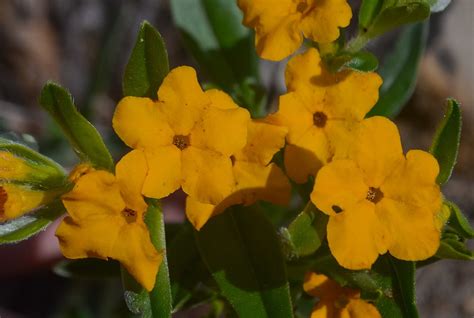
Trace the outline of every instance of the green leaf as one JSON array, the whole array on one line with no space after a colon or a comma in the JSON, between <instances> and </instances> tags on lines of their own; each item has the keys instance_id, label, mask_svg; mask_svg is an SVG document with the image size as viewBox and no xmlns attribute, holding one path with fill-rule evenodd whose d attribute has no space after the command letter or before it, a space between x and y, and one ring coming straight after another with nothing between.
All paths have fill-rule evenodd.
<instances>
[{"instance_id":1,"label":"green leaf","mask_svg":"<svg viewBox=\"0 0 474 318\"><path fill-rule=\"evenodd\" d=\"M459 103L453 99L448 99L446 112L443 120L438 128L433 141L430 151L435 157L437 159L440 166L440 171L436 181L441 185L445 184L449 179L456 163L460 142L462 123L461 111Z\"/></svg>"},{"instance_id":2,"label":"green leaf","mask_svg":"<svg viewBox=\"0 0 474 318\"><path fill-rule=\"evenodd\" d=\"M393 51L386 59L379 71L384 81L380 90L380 97L378 102L368 114L367 117L376 116L384 116L392 118L399 114L402 109L410 99L415 89L416 82L419 66L426 45L429 23L423 23L406 27L401 34Z\"/></svg>"},{"instance_id":3,"label":"green leaf","mask_svg":"<svg viewBox=\"0 0 474 318\"><path fill-rule=\"evenodd\" d=\"M123 81L123 90L124 96L148 97L156 100L158 88L169 71L169 66L168 57L164 41L159 32L151 25L145 21L141 25L136 42L125 70Z\"/></svg>"},{"instance_id":4,"label":"green leaf","mask_svg":"<svg viewBox=\"0 0 474 318\"><path fill-rule=\"evenodd\" d=\"M373 22L363 28L363 36L370 39L380 35L402 25L422 21L429 17L431 9L427 0L384 0L382 6L378 3L368 5L367 14L364 13L363 24L370 20Z\"/></svg>"},{"instance_id":5,"label":"green leaf","mask_svg":"<svg viewBox=\"0 0 474 318\"><path fill-rule=\"evenodd\" d=\"M198 63L202 71L207 74L211 81L233 96L236 101L249 109L254 115L261 115L262 95L262 88L259 84L258 62L251 30L242 25L243 16L237 5L236 1L222 0L171 0L171 9L174 22L178 28L185 45Z\"/></svg>"},{"instance_id":6,"label":"green leaf","mask_svg":"<svg viewBox=\"0 0 474 318\"><path fill-rule=\"evenodd\" d=\"M231 208L224 213L211 219L196 235L197 244L202 257L224 296L226 297L240 317L286 317L292 317L293 313L283 257L276 232L271 224L265 217L262 211L251 208Z\"/></svg>"},{"instance_id":7,"label":"green leaf","mask_svg":"<svg viewBox=\"0 0 474 318\"><path fill-rule=\"evenodd\" d=\"M328 59L328 65L329 69L333 72L338 72L345 69L351 69L362 72L371 72L377 69L378 65L378 61L376 57L371 53L367 51L359 51L355 53L344 52Z\"/></svg>"},{"instance_id":8,"label":"green leaf","mask_svg":"<svg viewBox=\"0 0 474 318\"><path fill-rule=\"evenodd\" d=\"M67 184L67 176L63 168L58 164L49 158L39 153L20 143L5 139L0 137L0 152L8 152L18 158L22 159L26 165L28 165L31 169L24 178L12 180L13 179L7 179L7 181L19 182L30 185L34 188L38 188L47 190L48 189L63 187Z\"/></svg>"},{"instance_id":9,"label":"green leaf","mask_svg":"<svg viewBox=\"0 0 474 318\"><path fill-rule=\"evenodd\" d=\"M448 221L448 225L450 229L452 229L460 236L467 239L471 239L474 238L474 230L467 219L456 204L452 202L445 200L444 203L451 211L451 213Z\"/></svg>"},{"instance_id":10,"label":"green leaf","mask_svg":"<svg viewBox=\"0 0 474 318\"><path fill-rule=\"evenodd\" d=\"M445 10L451 2L451 0L428 0L428 4L429 3L431 8L431 12L440 12Z\"/></svg>"},{"instance_id":11,"label":"green leaf","mask_svg":"<svg viewBox=\"0 0 474 318\"><path fill-rule=\"evenodd\" d=\"M363 30L368 28L371 24L381 9L384 2L383 0L362 0L362 2L361 6L359 10L359 28Z\"/></svg>"},{"instance_id":12,"label":"green leaf","mask_svg":"<svg viewBox=\"0 0 474 318\"><path fill-rule=\"evenodd\" d=\"M157 200L149 200L149 205L148 210L145 216L145 222L149 229L152 242L158 251L163 251L163 259L158 272L154 288L149 294L151 307L152 317L161 317L159 318L171 317L172 304L171 289L168 266L166 251L165 229L164 224L163 212Z\"/></svg>"},{"instance_id":13,"label":"green leaf","mask_svg":"<svg viewBox=\"0 0 474 318\"><path fill-rule=\"evenodd\" d=\"M65 260L60 262L54 266L53 271L58 275L65 278L80 279L97 279L99 280L109 278L115 278L120 277L120 265L117 261L111 260L105 260L90 258L85 259L71 260Z\"/></svg>"},{"instance_id":14,"label":"green leaf","mask_svg":"<svg viewBox=\"0 0 474 318\"><path fill-rule=\"evenodd\" d=\"M34 235L46 229L46 227L66 212L61 201L57 200L48 205L37 210L31 213L1 224L0 225L0 244L5 244L16 243L29 238Z\"/></svg>"},{"instance_id":15,"label":"green leaf","mask_svg":"<svg viewBox=\"0 0 474 318\"><path fill-rule=\"evenodd\" d=\"M318 250L326 234L326 225L328 220L328 216L320 211L310 202L305 208L291 223L288 227L281 230L288 253L290 257L300 257L309 255Z\"/></svg>"},{"instance_id":16,"label":"green leaf","mask_svg":"<svg viewBox=\"0 0 474 318\"><path fill-rule=\"evenodd\" d=\"M40 103L45 110L50 114L61 128L76 153L83 162L87 162L96 167L108 170L113 172L114 166L112 158L101 137L93 125L86 120L78 111L73 103L71 95L64 89L55 83L49 82L44 87L41 93L40 99Z\"/></svg>"},{"instance_id":17,"label":"green leaf","mask_svg":"<svg viewBox=\"0 0 474 318\"><path fill-rule=\"evenodd\" d=\"M441 259L448 259L469 260L474 260L474 253L467 248L465 242L455 239L441 239L440 246L438 250L434 256Z\"/></svg>"},{"instance_id":18,"label":"green leaf","mask_svg":"<svg viewBox=\"0 0 474 318\"><path fill-rule=\"evenodd\" d=\"M419 317L416 304L415 287L415 263L413 262L399 260L390 256L388 259L391 265L392 271L392 286L397 292L402 309L405 317L414 318Z\"/></svg>"}]
</instances>

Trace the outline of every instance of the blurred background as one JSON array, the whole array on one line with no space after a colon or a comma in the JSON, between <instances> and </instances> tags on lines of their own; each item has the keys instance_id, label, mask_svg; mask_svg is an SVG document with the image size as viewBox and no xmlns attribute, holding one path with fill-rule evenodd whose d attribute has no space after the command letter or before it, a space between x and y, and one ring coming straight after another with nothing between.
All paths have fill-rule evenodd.
<instances>
[{"instance_id":1,"label":"blurred background","mask_svg":"<svg viewBox=\"0 0 474 318\"><path fill-rule=\"evenodd\" d=\"M32 135L36 138L40 151L70 169L77 161L58 129L40 108L37 100L42 87L47 80L54 80L70 90L79 109L98 128L117 159L127 150L111 130L111 119L116 103L122 96L121 85L122 75L141 21L147 19L161 32L166 42L172 67L185 64L198 67L181 43L178 31L173 25L168 1L150 0L0 0L0 133L9 132ZM443 116L445 98L451 96L461 101L463 112L463 131L459 160L452 178L443 190L445 196L459 205L472 222L474 215L474 0L454 0L446 11L431 16L428 48L423 58L416 90L408 105L396 120L400 128L405 149L413 148L428 149L437 124ZM72 280L55 275L50 268L61 259L52 225L49 230L33 239L16 245L0 247L0 317L126 317L120 282L114 278L105 283L89 280ZM474 266L472 262L442 261L417 271L417 296L421 317L474 317ZM282 78L285 63L261 62L261 72L265 84L277 95L285 91ZM182 219L181 199L179 194L166 202L165 212L170 222ZM368 46L383 60L384 54L392 49L390 39L395 33ZM269 107L276 104L275 99L269 101ZM200 74L201 80L205 80L205 74ZM355 7L360 1L353 1Z\"/></svg>"}]
</instances>

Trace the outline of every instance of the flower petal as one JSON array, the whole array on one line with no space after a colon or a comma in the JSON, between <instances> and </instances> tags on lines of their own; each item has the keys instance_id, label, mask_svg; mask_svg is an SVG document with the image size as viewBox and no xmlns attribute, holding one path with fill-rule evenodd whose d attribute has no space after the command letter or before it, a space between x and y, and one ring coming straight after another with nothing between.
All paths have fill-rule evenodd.
<instances>
[{"instance_id":1,"label":"flower petal","mask_svg":"<svg viewBox=\"0 0 474 318\"><path fill-rule=\"evenodd\" d=\"M399 132L395 124L385 117L376 116L362 121L358 134L354 142L354 147L351 153L350 157L354 159L363 172L365 180L369 186L379 188L384 181L393 171L404 160L402 150Z\"/></svg>"},{"instance_id":2,"label":"flower petal","mask_svg":"<svg viewBox=\"0 0 474 318\"><path fill-rule=\"evenodd\" d=\"M242 202L246 205L250 205L254 203L258 200L262 200L276 204L284 205L287 204L290 198L291 191L291 187L288 180L279 167L272 163L271 165L265 166L255 163L236 161L233 168L236 182L236 187L234 191L242 196Z\"/></svg>"},{"instance_id":3,"label":"flower petal","mask_svg":"<svg viewBox=\"0 0 474 318\"><path fill-rule=\"evenodd\" d=\"M120 229L124 224L125 220L119 217L111 215L97 213L91 218L81 219L78 221L69 216L63 219L56 231L56 235L59 241L61 251L64 256L71 259L76 259L93 257L97 258L106 259L111 256L111 251L114 244L118 237Z\"/></svg>"},{"instance_id":4,"label":"flower petal","mask_svg":"<svg viewBox=\"0 0 474 318\"><path fill-rule=\"evenodd\" d=\"M247 110L236 105L236 107L230 108L225 108L209 107L204 113L202 119L197 122L191 133L191 145L206 150L212 150L228 156L242 149L245 145L247 141L247 126L250 116ZM212 98L217 94L211 94Z\"/></svg>"},{"instance_id":5,"label":"flower petal","mask_svg":"<svg viewBox=\"0 0 474 318\"><path fill-rule=\"evenodd\" d=\"M116 177L120 188L121 194L127 206L128 207L136 211L146 211L147 206L142 195L142 188L148 171L148 167L145 155L142 150L133 150L124 156L116 165Z\"/></svg>"},{"instance_id":6,"label":"flower petal","mask_svg":"<svg viewBox=\"0 0 474 318\"><path fill-rule=\"evenodd\" d=\"M149 291L153 290L157 273L162 260L162 253L157 251L153 245L146 225L142 222L137 221L133 223L123 226L111 250L110 257L118 260L137 281Z\"/></svg>"},{"instance_id":7,"label":"flower petal","mask_svg":"<svg viewBox=\"0 0 474 318\"><path fill-rule=\"evenodd\" d=\"M129 96L122 99L117 106L112 121L114 130L127 145L132 148L151 148L171 144L174 134L164 115L160 110L160 104L154 102L148 98L133 97Z\"/></svg>"},{"instance_id":8,"label":"flower petal","mask_svg":"<svg viewBox=\"0 0 474 318\"><path fill-rule=\"evenodd\" d=\"M277 6L273 1L265 0L261 1L245 0L239 0L238 4L244 14L244 24L249 27L254 28L256 33L255 40L257 52L262 58L276 61L281 60L296 51L302 43L303 39L301 32L298 29L298 25L297 16L294 14L296 7L292 0L283 0L279 1Z\"/></svg>"},{"instance_id":9,"label":"flower petal","mask_svg":"<svg viewBox=\"0 0 474 318\"><path fill-rule=\"evenodd\" d=\"M327 163L331 156L331 149L324 130L323 130L314 126L309 128L307 132L295 143L289 144L285 147L284 162L287 175L293 180L298 183L305 183L310 175L315 175L322 166Z\"/></svg>"},{"instance_id":10,"label":"flower petal","mask_svg":"<svg viewBox=\"0 0 474 318\"><path fill-rule=\"evenodd\" d=\"M435 254L440 244L440 232L435 221L435 217L430 207L418 207L387 198L383 198L376 206L376 212L383 227L387 230L390 240L389 252L394 256L400 259L405 260L415 261L427 259Z\"/></svg>"},{"instance_id":11,"label":"flower petal","mask_svg":"<svg viewBox=\"0 0 474 318\"><path fill-rule=\"evenodd\" d=\"M337 160L332 162L320 169L316 177L314 188L311 194L311 200L320 210L329 215L334 215L352 207L359 202L366 199L368 187L364 182L362 172L352 160Z\"/></svg>"},{"instance_id":12,"label":"flower petal","mask_svg":"<svg viewBox=\"0 0 474 318\"><path fill-rule=\"evenodd\" d=\"M203 111L209 107L210 101L208 97L202 90L198 82L196 73L193 68L186 66L182 66L174 69L166 76L158 91L158 97L162 104L161 110L165 114L167 121L176 135L188 135L201 116Z\"/></svg>"},{"instance_id":13,"label":"flower petal","mask_svg":"<svg viewBox=\"0 0 474 318\"><path fill-rule=\"evenodd\" d=\"M280 96L279 103L279 110L271 116L274 123L287 127L288 129L287 142L293 143L300 139L308 130L309 128L314 126L313 121L313 114L306 106L306 104L297 93L289 93L284 95Z\"/></svg>"},{"instance_id":14,"label":"flower petal","mask_svg":"<svg viewBox=\"0 0 474 318\"><path fill-rule=\"evenodd\" d=\"M288 91L304 90L311 89L312 78L318 78L323 72L323 66L319 52L319 51L314 48L309 48L304 53L293 56L288 63L285 72L285 81Z\"/></svg>"},{"instance_id":15,"label":"flower petal","mask_svg":"<svg viewBox=\"0 0 474 318\"><path fill-rule=\"evenodd\" d=\"M250 122L249 121L247 143L243 149L235 155L236 160L241 161L245 161L258 163L262 165L267 165L272 159L275 153L285 146L285 137L287 133L287 129L284 127L274 125L255 120Z\"/></svg>"},{"instance_id":16,"label":"flower petal","mask_svg":"<svg viewBox=\"0 0 474 318\"><path fill-rule=\"evenodd\" d=\"M177 190L182 185L182 153L178 148L173 145L173 146L160 147L150 151L145 151L145 155L148 168L148 172L143 185L142 194L148 197L159 199L167 196Z\"/></svg>"},{"instance_id":17,"label":"flower petal","mask_svg":"<svg viewBox=\"0 0 474 318\"><path fill-rule=\"evenodd\" d=\"M332 157L332 160L342 159L346 159L349 157L351 148L352 148L354 143L354 139L357 134L360 124L359 122L348 120L328 120L324 129L328 138L330 145Z\"/></svg>"},{"instance_id":18,"label":"flower petal","mask_svg":"<svg viewBox=\"0 0 474 318\"><path fill-rule=\"evenodd\" d=\"M347 305L344 310L348 312L348 317L353 318L381 318L381 315L375 306L361 299L350 299L348 304Z\"/></svg>"},{"instance_id":19,"label":"flower petal","mask_svg":"<svg viewBox=\"0 0 474 318\"><path fill-rule=\"evenodd\" d=\"M200 230L215 213L216 205L211 204L207 203L202 203L196 200L189 196L186 199L186 215L189 221L194 227L196 230Z\"/></svg>"},{"instance_id":20,"label":"flower petal","mask_svg":"<svg viewBox=\"0 0 474 318\"><path fill-rule=\"evenodd\" d=\"M210 89L205 91L205 93L209 98L212 104L212 107L215 107L219 109L234 109L239 108L239 107L228 94L223 91L216 89Z\"/></svg>"},{"instance_id":21,"label":"flower petal","mask_svg":"<svg viewBox=\"0 0 474 318\"><path fill-rule=\"evenodd\" d=\"M385 196L408 204L420 207L430 207L435 215L441 209L441 194L439 186L436 183L436 179L439 172L439 165L435 158L429 153L419 150L410 150L406 156L406 161L399 165L390 176L382 185L381 189Z\"/></svg>"},{"instance_id":22,"label":"flower petal","mask_svg":"<svg viewBox=\"0 0 474 318\"><path fill-rule=\"evenodd\" d=\"M339 27L346 27L349 25L352 15L351 7L349 5L346 0L327 0L325 1L315 1L311 10L301 21L300 27L306 37L311 39L314 41L322 43L328 43L336 40L339 36Z\"/></svg>"},{"instance_id":23,"label":"flower petal","mask_svg":"<svg viewBox=\"0 0 474 318\"><path fill-rule=\"evenodd\" d=\"M120 192L119 186L114 175L105 171L97 170L89 173L81 177L74 186L73 190L62 197L63 203L67 210L69 215L71 215L75 222L81 222L86 219L102 218L105 216L118 216L126 206Z\"/></svg>"},{"instance_id":24,"label":"flower petal","mask_svg":"<svg viewBox=\"0 0 474 318\"><path fill-rule=\"evenodd\" d=\"M342 212L336 215L330 216L327 227L327 233L329 245L331 252L341 266L352 270L369 269L381 252L385 252L380 244L386 240L377 217L375 213L374 204L366 200L363 200L356 204L348 207Z\"/></svg>"},{"instance_id":25,"label":"flower petal","mask_svg":"<svg viewBox=\"0 0 474 318\"><path fill-rule=\"evenodd\" d=\"M190 146L182 151L182 166L183 182L182 187L184 192L190 196L203 203L217 204L224 200L232 191L235 182L233 177L232 166L230 158L215 152L203 150Z\"/></svg>"}]
</instances>

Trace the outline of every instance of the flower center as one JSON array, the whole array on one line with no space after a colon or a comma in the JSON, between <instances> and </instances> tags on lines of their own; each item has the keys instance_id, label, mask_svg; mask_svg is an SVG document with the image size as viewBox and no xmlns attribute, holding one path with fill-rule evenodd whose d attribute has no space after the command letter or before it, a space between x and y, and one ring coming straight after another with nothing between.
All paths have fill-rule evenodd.
<instances>
[{"instance_id":1,"label":"flower center","mask_svg":"<svg viewBox=\"0 0 474 318\"><path fill-rule=\"evenodd\" d=\"M178 148L181 150L183 150L189 146L190 142L189 136L179 135L175 135L173 138L173 144Z\"/></svg>"},{"instance_id":2,"label":"flower center","mask_svg":"<svg viewBox=\"0 0 474 318\"><path fill-rule=\"evenodd\" d=\"M129 208L124 208L126 209L122 210L122 214L124 217L127 223L130 223L128 224L135 222L137 218L137 213L136 211Z\"/></svg>"},{"instance_id":3,"label":"flower center","mask_svg":"<svg viewBox=\"0 0 474 318\"><path fill-rule=\"evenodd\" d=\"M5 204L8 199L8 195L6 191L3 187L0 186L0 216L4 215L5 211Z\"/></svg>"},{"instance_id":4,"label":"flower center","mask_svg":"<svg viewBox=\"0 0 474 318\"><path fill-rule=\"evenodd\" d=\"M366 198L367 200L372 202L374 203L378 203L384 196L382 192L379 188L369 187Z\"/></svg>"},{"instance_id":5,"label":"flower center","mask_svg":"<svg viewBox=\"0 0 474 318\"><path fill-rule=\"evenodd\" d=\"M313 121L314 125L320 128L321 128L325 127L327 120L328 119L326 114L323 112L319 112L319 111L313 114Z\"/></svg>"},{"instance_id":6,"label":"flower center","mask_svg":"<svg viewBox=\"0 0 474 318\"><path fill-rule=\"evenodd\" d=\"M297 7L297 11L301 13L304 13L308 7L308 4L304 1L302 1L298 3Z\"/></svg>"},{"instance_id":7,"label":"flower center","mask_svg":"<svg viewBox=\"0 0 474 318\"><path fill-rule=\"evenodd\" d=\"M231 155L230 159L232 164L232 166L234 166L236 161L236 159L234 155Z\"/></svg>"}]
</instances>

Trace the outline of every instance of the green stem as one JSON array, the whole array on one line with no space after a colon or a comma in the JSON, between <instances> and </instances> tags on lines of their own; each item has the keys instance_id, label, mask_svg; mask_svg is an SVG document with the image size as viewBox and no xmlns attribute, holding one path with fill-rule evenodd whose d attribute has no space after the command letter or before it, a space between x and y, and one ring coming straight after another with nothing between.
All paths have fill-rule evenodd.
<instances>
[{"instance_id":1,"label":"green stem","mask_svg":"<svg viewBox=\"0 0 474 318\"><path fill-rule=\"evenodd\" d=\"M365 35L367 33L358 33L358 35L349 42L346 47L345 51L346 51L350 53L355 53L360 51L369 43L370 39L370 38Z\"/></svg>"}]
</instances>

